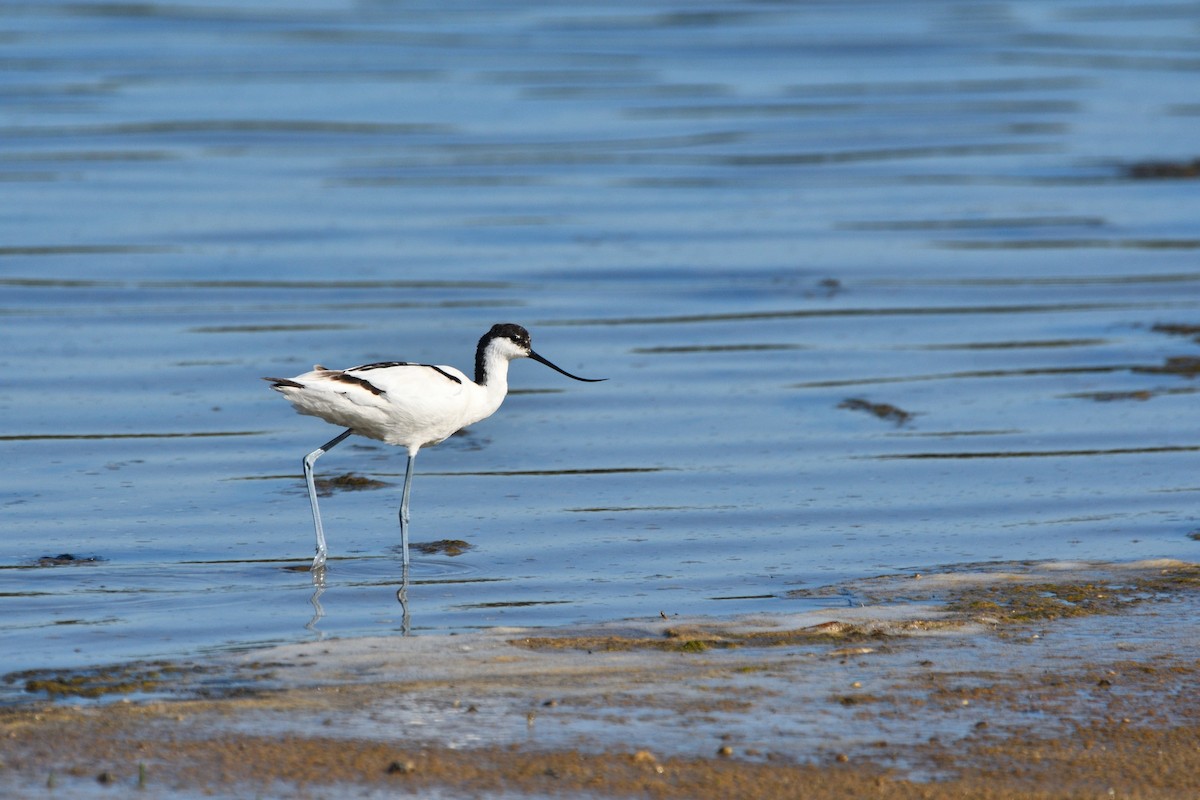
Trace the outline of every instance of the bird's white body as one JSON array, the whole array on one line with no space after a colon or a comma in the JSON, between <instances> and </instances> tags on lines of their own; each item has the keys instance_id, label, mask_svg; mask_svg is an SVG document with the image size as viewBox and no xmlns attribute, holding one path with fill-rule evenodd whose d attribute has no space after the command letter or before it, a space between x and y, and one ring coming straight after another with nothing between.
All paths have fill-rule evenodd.
<instances>
[{"instance_id":1,"label":"bird's white body","mask_svg":"<svg viewBox=\"0 0 1200 800\"><path fill-rule=\"evenodd\" d=\"M344 370L330 370L319 366L277 387L299 413L314 416L351 430L355 434L405 448L413 455L421 448L439 443L463 428L490 416L499 408L506 396L509 358L507 339L495 339L485 353L486 381L482 386L454 367L395 362L365 365Z\"/></svg>"},{"instance_id":2,"label":"bird's white body","mask_svg":"<svg viewBox=\"0 0 1200 800\"><path fill-rule=\"evenodd\" d=\"M498 324L480 339L476 351L474 381L455 367L404 362L381 362L340 370L315 366L312 371L290 378L265 378L302 414L318 417L347 430L304 457L303 466L316 533L316 555L313 562L314 575L323 571L326 558L326 545L318 504L313 468L317 459L353 433L407 449L408 457L400 514L404 567L408 569L408 511L414 459L420 448L437 444L461 429L494 414L506 396L509 361L520 358L532 358L575 380L595 382L566 372L532 351L528 331L512 323Z\"/></svg>"}]
</instances>

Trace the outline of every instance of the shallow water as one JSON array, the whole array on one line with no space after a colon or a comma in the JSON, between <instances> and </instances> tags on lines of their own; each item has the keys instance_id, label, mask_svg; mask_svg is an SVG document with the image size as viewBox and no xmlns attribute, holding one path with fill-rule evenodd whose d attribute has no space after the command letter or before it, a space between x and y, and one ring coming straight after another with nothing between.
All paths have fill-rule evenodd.
<instances>
[{"instance_id":1,"label":"shallow water","mask_svg":"<svg viewBox=\"0 0 1200 800\"><path fill-rule=\"evenodd\" d=\"M1199 270L1194 179L1138 176L1132 164L1195 159L1197 35L1191 6L1078 3L714 5L518 5L499 10L340 1L295 5L258 0L233 4L8 3L0 11L0 367L3 534L0 538L1 672L402 630L396 517L405 454L371 441L351 440L319 462L325 478L350 472L394 484L380 490L336 493L322 503L333 558L318 620L307 573L313 538L298 460L337 431L293 412L257 378L394 358L470 367L475 339L496 320L526 324L538 350L570 371L610 381L577 385L529 361L513 365L512 395L498 414L419 458L413 493L414 541L464 540L474 547L458 556L416 554L408 606L414 634L637 617L796 611L787 591L879 574L988 560L1194 558L1200 444L1193 423ZM67 553L100 561L43 567L37 559Z\"/></svg>"}]
</instances>

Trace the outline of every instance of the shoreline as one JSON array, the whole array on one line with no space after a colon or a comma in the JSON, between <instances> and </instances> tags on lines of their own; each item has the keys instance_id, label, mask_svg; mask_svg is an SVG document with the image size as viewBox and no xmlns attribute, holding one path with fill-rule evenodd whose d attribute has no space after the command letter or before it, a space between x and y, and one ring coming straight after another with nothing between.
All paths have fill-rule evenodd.
<instances>
[{"instance_id":1,"label":"shoreline","mask_svg":"<svg viewBox=\"0 0 1200 800\"><path fill-rule=\"evenodd\" d=\"M1 709L0 791L76 795L115 785L141 788L147 796L245 796L332 796L349 786L363 797L406 791L445 796L733 797L792 797L803 786L805 797L1174 797L1200 793L1200 566L1167 561L1120 565L1016 565L921 576L888 576L851 587L871 605L767 618L624 621L577 630L497 630L468 635L329 640L174 664L124 665L123 678L165 695L133 701L61 703L46 699ZM64 691L79 674L62 676Z\"/></svg>"}]
</instances>

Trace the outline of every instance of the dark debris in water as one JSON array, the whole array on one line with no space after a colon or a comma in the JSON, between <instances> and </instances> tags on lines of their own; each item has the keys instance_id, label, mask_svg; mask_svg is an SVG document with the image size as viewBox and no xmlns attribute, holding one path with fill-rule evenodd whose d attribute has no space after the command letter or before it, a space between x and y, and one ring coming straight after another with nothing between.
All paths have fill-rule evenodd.
<instances>
[{"instance_id":1,"label":"dark debris in water","mask_svg":"<svg viewBox=\"0 0 1200 800\"><path fill-rule=\"evenodd\" d=\"M843 292L843 284L838 280L834 278L825 278L818 282L816 292L809 292L808 296L818 295L825 298L831 298Z\"/></svg>"},{"instance_id":2,"label":"dark debris in water","mask_svg":"<svg viewBox=\"0 0 1200 800\"><path fill-rule=\"evenodd\" d=\"M351 473L345 474L333 477L315 480L318 493L322 496L329 496L338 491L356 491L376 489L389 486L389 483Z\"/></svg>"},{"instance_id":3,"label":"dark debris in water","mask_svg":"<svg viewBox=\"0 0 1200 800\"><path fill-rule=\"evenodd\" d=\"M674 354L746 352L780 351L801 349L800 345L788 344L765 344L692 345L641 347L632 348L630 352L641 354Z\"/></svg>"},{"instance_id":4,"label":"dark debris in water","mask_svg":"<svg viewBox=\"0 0 1200 800\"><path fill-rule=\"evenodd\" d=\"M1189 160L1155 161L1139 162L1129 165L1125 169L1126 176L1135 179L1155 180L1168 179L1192 179L1200 177L1200 157Z\"/></svg>"},{"instance_id":5,"label":"dark debris in water","mask_svg":"<svg viewBox=\"0 0 1200 800\"><path fill-rule=\"evenodd\" d=\"M1188 324L1164 323L1159 323L1152 326L1151 330L1158 333L1163 333L1169 335L1191 337L1200 344L1200 325Z\"/></svg>"},{"instance_id":6,"label":"dark debris in water","mask_svg":"<svg viewBox=\"0 0 1200 800\"><path fill-rule=\"evenodd\" d=\"M1194 378L1200 375L1200 357L1188 356L1167 357L1162 366L1140 366L1132 368L1134 372L1149 374L1168 374L1188 378Z\"/></svg>"},{"instance_id":7,"label":"dark debris in water","mask_svg":"<svg viewBox=\"0 0 1200 800\"><path fill-rule=\"evenodd\" d=\"M1093 400L1097 402L1114 402L1130 400L1139 401L1146 401L1151 399L1155 396L1156 392L1149 390L1136 390L1132 391L1121 391L1099 392L1080 393L1069 395L1071 397Z\"/></svg>"},{"instance_id":8,"label":"dark debris in water","mask_svg":"<svg viewBox=\"0 0 1200 800\"><path fill-rule=\"evenodd\" d=\"M102 562L106 560L98 556L78 556L68 553L63 553L55 556L42 556L36 560L35 565L41 567L64 566L70 565L93 564Z\"/></svg>"},{"instance_id":9,"label":"dark debris in water","mask_svg":"<svg viewBox=\"0 0 1200 800\"><path fill-rule=\"evenodd\" d=\"M500 601L468 604L464 604L458 607L465 609L487 609L510 608L523 608L544 606L551 605L566 605L574 602L567 600L547 600L543 601Z\"/></svg>"},{"instance_id":10,"label":"dark debris in water","mask_svg":"<svg viewBox=\"0 0 1200 800\"><path fill-rule=\"evenodd\" d=\"M862 398L847 398L839 404L837 408L867 412L883 420L891 421L899 426L910 422L915 415L888 403L874 403Z\"/></svg>"},{"instance_id":11,"label":"dark debris in water","mask_svg":"<svg viewBox=\"0 0 1200 800\"><path fill-rule=\"evenodd\" d=\"M458 556L473 548L473 544L463 540L451 539L445 539L431 542L413 543L411 547L421 553L427 555L433 555L440 554L452 557Z\"/></svg>"},{"instance_id":12,"label":"dark debris in water","mask_svg":"<svg viewBox=\"0 0 1200 800\"><path fill-rule=\"evenodd\" d=\"M1101 402L1130 401L1146 401L1160 396L1169 395L1194 394L1198 390L1189 387L1171 388L1157 387L1153 389L1140 390L1106 391L1071 393L1063 395L1063 397L1085 399Z\"/></svg>"}]
</instances>

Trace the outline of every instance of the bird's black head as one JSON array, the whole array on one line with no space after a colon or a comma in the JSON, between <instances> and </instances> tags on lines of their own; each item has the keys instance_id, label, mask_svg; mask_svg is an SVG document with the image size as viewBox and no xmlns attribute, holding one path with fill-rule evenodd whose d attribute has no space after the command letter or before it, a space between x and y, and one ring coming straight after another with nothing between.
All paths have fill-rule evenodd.
<instances>
[{"instance_id":1,"label":"bird's black head","mask_svg":"<svg viewBox=\"0 0 1200 800\"><path fill-rule=\"evenodd\" d=\"M493 340L499 338L507 338L519 347L526 350L530 349L531 341L529 332L522 326L511 323L497 323L482 337L479 343L479 349L483 349Z\"/></svg>"},{"instance_id":2,"label":"bird's black head","mask_svg":"<svg viewBox=\"0 0 1200 800\"><path fill-rule=\"evenodd\" d=\"M486 353L490 345L497 340L507 340L521 352L514 353L510 350L505 354L509 358L528 357L545 365L566 376L579 381L594 382L605 379L589 379L576 376L555 365L532 350L529 332L522 326L511 323L497 323L479 341L476 354L476 383L483 386L487 380Z\"/></svg>"},{"instance_id":3,"label":"bird's black head","mask_svg":"<svg viewBox=\"0 0 1200 800\"><path fill-rule=\"evenodd\" d=\"M525 353L531 352L531 342L529 333L524 327L511 323L497 323L485 334L480 339L477 346L475 364L476 383L482 385L487 381L487 374L485 354L490 344L497 339L506 339L510 341Z\"/></svg>"}]
</instances>

